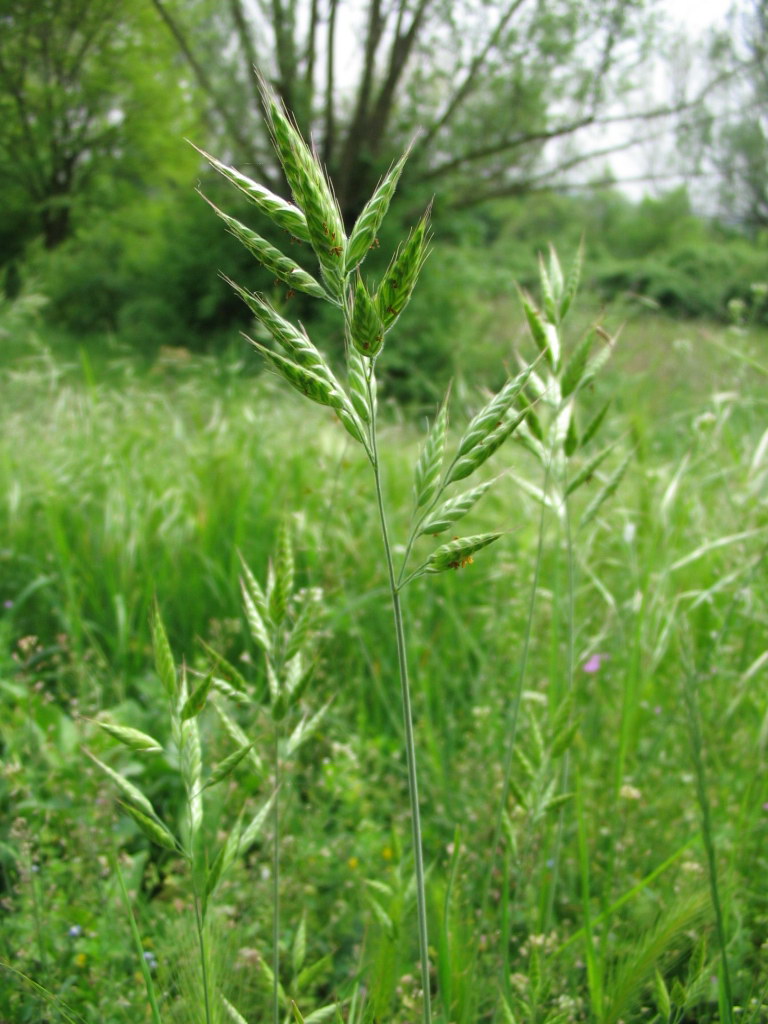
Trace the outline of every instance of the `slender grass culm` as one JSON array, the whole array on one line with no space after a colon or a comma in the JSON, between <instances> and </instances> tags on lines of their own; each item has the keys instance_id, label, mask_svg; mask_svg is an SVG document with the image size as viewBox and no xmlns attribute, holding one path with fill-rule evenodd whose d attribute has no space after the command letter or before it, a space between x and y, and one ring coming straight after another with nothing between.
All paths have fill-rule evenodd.
<instances>
[{"instance_id":1,"label":"slender grass culm","mask_svg":"<svg viewBox=\"0 0 768 1024\"><path fill-rule=\"evenodd\" d=\"M263 96L273 142L294 200L290 203L205 153L201 154L225 177L235 184L260 210L293 237L310 244L319 265L319 276L315 278L259 235L214 207L229 229L269 271L291 288L322 299L336 308L344 331L347 379L344 388L305 331L282 317L263 297L230 282L274 343L274 348L249 338L271 368L302 396L333 409L348 433L362 448L371 466L393 615L402 708L412 832L423 1021L432 1022L429 944L415 740L405 627L401 596L404 588L421 576L464 568L472 562L475 553L499 539L500 532L456 537L420 559L414 557L420 537L442 534L470 511L492 484L486 481L451 497L447 489L475 473L524 421L528 410L521 393L531 374L531 366L510 379L471 420L449 462L445 457L448 421L448 395L442 404L419 455L414 476L414 506L401 564L396 567L390 535L378 443L376 367L388 334L409 301L429 249L429 209L396 252L375 290L364 281L360 268L369 250L377 244L377 235L397 185L407 153L386 173L347 237L338 205L323 169L286 112L264 85Z\"/></svg>"}]
</instances>

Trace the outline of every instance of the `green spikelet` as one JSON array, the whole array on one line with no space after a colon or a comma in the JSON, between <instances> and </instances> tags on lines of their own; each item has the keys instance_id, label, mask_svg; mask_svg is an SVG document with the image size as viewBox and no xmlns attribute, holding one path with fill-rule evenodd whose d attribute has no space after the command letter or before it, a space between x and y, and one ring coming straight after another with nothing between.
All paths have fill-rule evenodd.
<instances>
[{"instance_id":1,"label":"green spikelet","mask_svg":"<svg viewBox=\"0 0 768 1024\"><path fill-rule=\"evenodd\" d=\"M98 725L104 730L132 750L139 752L160 752L163 748L159 742L147 734L129 727L120 726L110 722L99 721Z\"/></svg>"},{"instance_id":2,"label":"green spikelet","mask_svg":"<svg viewBox=\"0 0 768 1024\"><path fill-rule=\"evenodd\" d=\"M579 446L583 447L587 445L597 433L606 415L611 403L610 398L600 409L587 426L579 442Z\"/></svg>"},{"instance_id":3,"label":"green spikelet","mask_svg":"<svg viewBox=\"0 0 768 1024\"><path fill-rule=\"evenodd\" d=\"M562 376L561 389L562 398L566 398L578 388L587 366L592 346L595 336L595 332L591 330L586 333L584 337L575 348L566 365Z\"/></svg>"},{"instance_id":4,"label":"green spikelet","mask_svg":"<svg viewBox=\"0 0 768 1024\"><path fill-rule=\"evenodd\" d=\"M609 478L601 490L593 500L584 513L579 524L579 528L583 528L587 525L594 519L603 503L615 493L620 484L632 458L634 453L630 452Z\"/></svg>"},{"instance_id":5,"label":"green spikelet","mask_svg":"<svg viewBox=\"0 0 768 1024\"><path fill-rule=\"evenodd\" d=\"M530 295L522 290L518 289L521 303L523 307L532 337L537 347L543 354L554 373L558 371L560 360L560 341L556 326L547 320L536 307Z\"/></svg>"},{"instance_id":6,"label":"green spikelet","mask_svg":"<svg viewBox=\"0 0 768 1024\"><path fill-rule=\"evenodd\" d=\"M445 447L448 418L449 391L446 395L433 425L427 437L417 462L414 477L414 490L417 509L427 506L436 495L439 485Z\"/></svg>"},{"instance_id":7,"label":"green spikelet","mask_svg":"<svg viewBox=\"0 0 768 1024\"><path fill-rule=\"evenodd\" d=\"M451 483L469 476L488 460L515 431L526 418L528 414L524 412L518 413L514 407L508 409L499 421L497 426L465 454L454 462L446 479L446 483Z\"/></svg>"},{"instance_id":8,"label":"green spikelet","mask_svg":"<svg viewBox=\"0 0 768 1024\"><path fill-rule=\"evenodd\" d=\"M392 326L408 303L427 255L429 242L428 227L431 209L429 207L424 215L401 248L397 252L380 284L376 297L379 314L387 330Z\"/></svg>"},{"instance_id":9,"label":"green spikelet","mask_svg":"<svg viewBox=\"0 0 768 1024\"><path fill-rule=\"evenodd\" d=\"M428 559L424 570L429 573L436 573L452 569L460 569L472 564L474 553L498 540L501 535L500 533L492 533L459 538L438 548Z\"/></svg>"},{"instance_id":10,"label":"green spikelet","mask_svg":"<svg viewBox=\"0 0 768 1024\"><path fill-rule=\"evenodd\" d=\"M565 317L577 292L581 274L584 256L584 242L582 238L576 255L569 271L564 287L559 309L559 316L561 320Z\"/></svg>"},{"instance_id":11,"label":"green spikelet","mask_svg":"<svg viewBox=\"0 0 768 1024\"><path fill-rule=\"evenodd\" d=\"M384 342L384 326L376 306L359 274L355 284L353 309L349 327L349 332L352 343L356 350L362 355L369 358L374 358L380 351Z\"/></svg>"},{"instance_id":12,"label":"green spikelet","mask_svg":"<svg viewBox=\"0 0 768 1024\"><path fill-rule=\"evenodd\" d=\"M450 499L429 515L422 525L419 532L423 534L437 534L446 530L454 523L465 516L480 499L492 485L495 481L487 481L470 490Z\"/></svg>"},{"instance_id":13,"label":"green spikelet","mask_svg":"<svg viewBox=\"0 0 768 1024\"><path fill-rule=\"evenodd\" d=\"M310 370L319 377L326 379L333 388L340 390L338 383L335 379L322 353L316 348L302 328L297 328L283 317L261 296L247 290L225 276L223 278L246 304L259 322L265 327L272 337L283 349L292 361Z\"/></svg>"},{"instance_id":14,"label":"green spikelet","mask_svg":"<svg viewBox=\"0 0 768 1024\"><path fill-rule=\"evenodd\" d=\"M285 616L294 585L294 558L289 526L286 520L282 520L279 530L275 566L275 584L270 594L269 609L272 620L277 624L281 623Z\"/></svg>"},{"instance_id":15,"label":"green spikelet","mask_svg":"<svg viewBox=\"0 0 768 1024\"><path fill-rule=\"evenodd\" d=\"M133 806L121 801L120 806L136 823L145 835L153 842L165 849L173 851L177 851L177 843L173 836L163 823L147 816Z\"/></svg>"},{"instance_id":16,"label":"green spikelet","mask_svg":"<svg viewBox=\"0 0 768 1024\"><path fill-rule=\"evenodd\" d=\"M156 670L167 696L173 700L177 696L178 686L175 665L165 629L160 613L159 606L156 600L154 601L151 619L151 628Z\"/></svg>"},{"instance_id":17,"label":"green spikelet","mask_svg":"<svg viewBox=\"0 0 768 1024\"><path fill-rule=\"evenodd\" d=\"M202 156L221 174L236 186L256 207L276 224L291 234L295 238L306 242L310 241L306 220L302 212L297 207L276 195L263 186L253 181L241 172L223 163L199 147L191 144L196 151Z\"/></svg>"},{"instance_id":18,"label":"green spikelet","mask_svg":"<svg viewBox=\"0 0 768 1024\"><path fill-rule=\"evenodd\" d=\"M573 478L568 484L565 492L567 496L574 492L583 484L589 481L600 465L613 449L614 445L611 444L590 460Z\"/></svg>"},{"instance_id":19,"label":"green spikelet","mask_svg":"<svg viewBox=\"0 0 768 1024\"><path fill-rule=\"evenodd\" d=\"M345 405L345 396L326 379L296 363L279 355L252 339L245 336L262 355L276 373L284 379L288 384L302 395L319 404L328 406L338 410Z\"/></svg>"},{"instance_id":20,"label":"green spikelet","mask_svg":"<svg viewBox=\"0 0 768 1024\"><path fill-rule=\"evenodd\" d=\"M203 195L203 197L226 225L232 235L240 241L270 273L294 290L302 291L315 297L329 299L328 293L311 275L261 236L221 210Z\"/></svg>"},{"instance_id":21,"label":"green spikelet","mask_svg":"<svg viewBox=\"0 0 768 1024\"><path fill-rule=\"evenodd\" d=\"M409 154L407 151L402 158L393 166L378 186L357 220L349 239L346 256L346 269L349 273L362 262L370 249L376 244L376 237L395 191L399 179Z\"/></svg>"},{"instance_id":22,"label":"green spikelet","mask_svg":"<svg viewBox=\"0 0 768 1024\"><path fill-rule=\"evenodd\" d=\"M273 138L281 163L295 200L305 215L310 241L323 271L323 275L333 294L339 298L343 291L346 239L340 211L329 183L319 163L285 112L272 97L268 97L267 106Z\"/></svg>"},{"instance_id":23,"label":"green spikelet","mask_svg":"<svg viewBox=\"0 0 768 1024\"><path fill-rule=\"evenodd\" d=\"M372 370L372 364L366 363L356 348L349 346L347 357L347 380L350 397L355 410L360 418L366 423L370 423L371 419L370 401L366 374Z\"/></svg>"},{"instance_id":24,"label":"green spikelet","mask_svg":"<svg viewBox=\"0 0 768 1024\"><path fill-rule=\"evenodd\" d=\"M526 383L532 371L532 366L528 366L521 374L507 381L503 388L473 417L465 431L458 446L457 457L464 456L485 439L496 429L500 426L501 422Z\"/></svg>"}]
</instances>

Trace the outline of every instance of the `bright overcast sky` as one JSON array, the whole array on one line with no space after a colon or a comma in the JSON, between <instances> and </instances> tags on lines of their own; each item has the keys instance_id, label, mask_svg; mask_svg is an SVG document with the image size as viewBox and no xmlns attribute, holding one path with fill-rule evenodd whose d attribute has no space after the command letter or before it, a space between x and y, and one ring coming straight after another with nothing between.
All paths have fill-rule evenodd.
<instances>
[{"instance_id":1,"label":"bright overcast sky","mask_svg":"<svg viewBox=\"0 0 768 1024\"><path fill-rule=\"evenodd\" d=\"M724 20L726 15L732 4L732 0L664 0L663 6L668 11L671 18L687 26L695 31L701 30Z\"/></svg>"}]
</instances>

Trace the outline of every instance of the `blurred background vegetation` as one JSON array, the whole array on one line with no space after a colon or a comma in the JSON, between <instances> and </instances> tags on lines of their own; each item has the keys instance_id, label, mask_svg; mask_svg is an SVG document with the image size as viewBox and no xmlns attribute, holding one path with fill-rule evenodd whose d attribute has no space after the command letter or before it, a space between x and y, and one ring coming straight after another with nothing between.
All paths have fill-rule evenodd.
<instances>
[{"instance_id":1,"label":"blurred background vegetation","mask_svg":"<svg viewBox=\"0 0 768 1024\"><path fill-rule=\"evenodd\" d=\"M418 355L425 380L452 374L456 349L504 338L513 281L527 283L535 272L535 255L551 241L566 251L587 239L587 291L597 306L617 302L685 318L768 322L764 282L768 281L768 17L762 0L748 0L702 36L686 38L663 2L628 0L533 2L493 0L280 0L268 5L236 0L3 0L0 39L0 278L6 319L12 302L21 297L41 313L50 342L99 352L111 339L149 362L170 347L211 354L238 345L249 316L214 272L219 269L293 307L330 351L342 343L326 329L312 303L287 296L222 229L193 186L214 197L230 192L183 140L185 136L278 191L285 192L262 125L256 70L280 93L325 160L347 222L392 160L417 136L393 217L377 254L382 265L415 213L435 194L435 246L420 294L404 322L388 373L403 398L426 388L406 384L403 369ZM247 221L250 213L227 193L225 207Z\"/></svg>"}]
</instances>

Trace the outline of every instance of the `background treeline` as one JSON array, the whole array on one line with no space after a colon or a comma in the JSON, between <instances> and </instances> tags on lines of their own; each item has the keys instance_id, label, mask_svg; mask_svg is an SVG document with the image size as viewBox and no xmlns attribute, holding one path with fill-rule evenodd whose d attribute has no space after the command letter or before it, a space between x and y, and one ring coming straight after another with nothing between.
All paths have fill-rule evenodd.
<instances>
[{"instance_id":1,"label":"background treeline","mask_svg":"<svg viewBox=\"0 0 768 1024\"><path fill-rule=\"evenodd\" d=\"M189 137L285 195L286 187L270 159L260 109L258 72L282 95L327 165L346 219L353 219L372 184L417 133L389 235L369 262L374 274L388 261L402 225L434 194L435 243L422 290L401 331L403 364L417 353L434 366L450 364L450 348L474 344L479 328L488 342L513 307L513 283L530 284L537 254L551 242L568 252L586 237L586 293L597 304L628 302L679 317L768 322L762 283L768 281L765 9L750 3L685 60L694 69L685 81L680 41L665 29L654 4L618 1L590 6L567 0L555 4L401 3L284 2L262 9L240 4L75 0L4 0L0 71L0 277L6 302L22 294L39 294L50 335L98 345L110 334L138 355L153 358L163 345L213 353L235 343L249 316L214 272L217 267L312 319L311 305L259 272L194 191L194 185L259 231L266 230L182 139ZM604 160L629 144L655 148L681 183L654 198L632 201L613 182ZM675 87L667 100L642 98L642 79L663 64L676 69ZM318 338L331 352L341 341L312 320Z\"/></svg>"},{"instance_id":2,"label":"background treeline","mask_svg":"<svg viewBox=\"0 0 768 1024\"><path fill-rule=\"evenodd\" d=\"M438 317L437 326L457 330L457 311L480 299L497 302L509 295L512 281L527 285L535 277L536 257L550 242L567 251L576 248L583 232L587 254L586 290L599 302L629 301L678 317L733 321L734 299L744 303L761 323L768 323L768 306L753 285L768 280L768 238L747 238L740 229L695 215L684 186L664 195L635 202L613 189L575 196L546 193L493 204L444 220L425 277L428 284L404 328L408 337L425 327L420 318ZM127 206L82 227L53 252L34 247L22 266L24 279L47 297L46 320L52 329L80 337L113 332L140 354L155 355L160 345L183 346L195 351L213 351L230 343L248 323L248 313L211 269L247 277L255 287L274 292L272 300L302 305L301 297L291 296L264 271L254 270L252 259L222 228L216 217L190 190L157 197L139 195ZM10 289L19 271L13 263L5 274ZM207 194L216 194L218 181L203 186ZM250 217L245 203L238 212L243 221Z\"/></svg>"}]
</instances>

